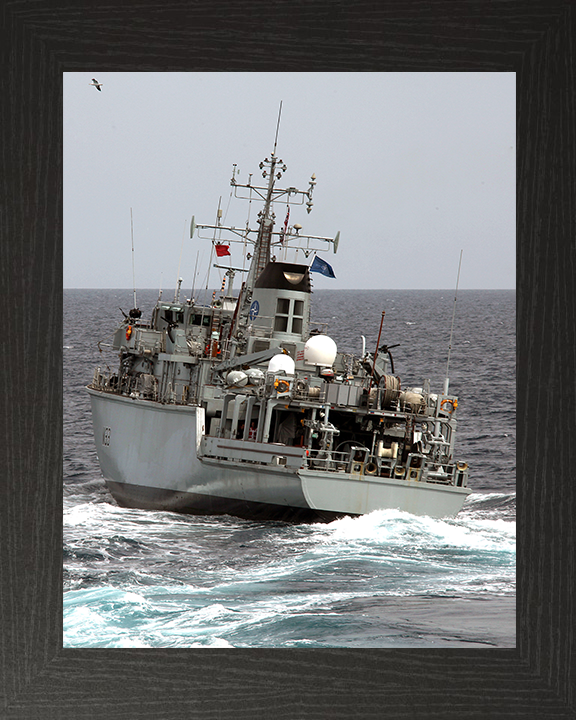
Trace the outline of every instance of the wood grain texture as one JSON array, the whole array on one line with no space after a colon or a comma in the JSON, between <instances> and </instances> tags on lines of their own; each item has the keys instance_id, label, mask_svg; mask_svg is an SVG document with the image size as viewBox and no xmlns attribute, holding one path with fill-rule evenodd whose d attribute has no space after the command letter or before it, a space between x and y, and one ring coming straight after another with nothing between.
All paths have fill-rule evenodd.
<instances>
[{"instance_id":1,"label":"wood grain texture","mask_svg":"<svg viewBox=\"0 0 576 720\"><path fill-rule=\"evenodd\" d=\"M575 8L566 0L429 1L319 2L260 0L251 3L169 0L122 2L7 0L1 11L0 148L0 285L2 304L2 410L1 414L0 718L74 720L102 718L251 720L257 718L300 720L371 718L575 718L574 608L574 490L576 402L575 283ZM518 73L518 546L518 647L514 650L62 650L62 422L62 160L62 71L176 71L485 71Z\"/></svg>"}]
</instances>

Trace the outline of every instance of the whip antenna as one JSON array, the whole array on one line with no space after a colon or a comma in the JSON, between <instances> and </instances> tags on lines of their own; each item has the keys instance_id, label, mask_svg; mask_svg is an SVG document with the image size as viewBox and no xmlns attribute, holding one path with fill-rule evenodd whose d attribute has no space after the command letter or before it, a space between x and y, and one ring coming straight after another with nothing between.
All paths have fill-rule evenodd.
<instances>
[{"instance_id":1,"label":"whip antenna","mask_svg":"<svg viewBox=\"0 0 576 720\"><path fill-rule=\"evenodd\" d=\"M130 208L131 222L131 232L132 254L132 259L133 281L133 298L134 308L137 308L136 292L135 283L135 277L134 256L134 252L133 229L133 219L132 208Z\"/></svg>"},{"instance_id":2,"label":"whip antenna","mask_svg":"<svg viewBox=\"0 0 576 720\"><path fill-rule=\"evenodd\" d=\"M182 256L186 229L187 225L187 221L186 219L184 226L179 262L178 266L177 279L176 278L177 283L177 287L175 293L174 302L179 301L179 294L182 281L182 278L180 278L180 272Z\"/></svg>"},{"instance_id":3,"label":"whip antenna","mask_svg":"<svg viewBox=\"0 0 576 720\"><path fill-rule=\"evenodd\" d=\"M460 255L457 277L453 309L450 337L449 344L447 361L446 374L444 385L444 395L446 395L448 391L449 381L448 374L453 334L454 323L456 306L457 294L458 290L460 273L462 257L463 250L461 250Z\"/></svg>"},{"instance_id":4,"label":"whip antenna","mask_svg":"<svg viewBox=\"0 0 576 720\"><path fill-rule=\"evenodd\" d=\"M279 127L281 114L282 106L282 102L281 100L280 105L278 118L277 125L275 138L274 145L274 154L276 151L277 142Z\"/></svg>"},{"instance_id":5,"label":"whip antenna","mask_svg":"<svg viewBox=\"0 0 576 720\"><path fill-rule=\"evenodd\" d=\"M198 250L197 252L196 261L194 269L194 273L193 282L191 293L191 300L194 301L194 296L196 277L197 273L198 259L200 251Z\"/></svg>"}]
</instances>

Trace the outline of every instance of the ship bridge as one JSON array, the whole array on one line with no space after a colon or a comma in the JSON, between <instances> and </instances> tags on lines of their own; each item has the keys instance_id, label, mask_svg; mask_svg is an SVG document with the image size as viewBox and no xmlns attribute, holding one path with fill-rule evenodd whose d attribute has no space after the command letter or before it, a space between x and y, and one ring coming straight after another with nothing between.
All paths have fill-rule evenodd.
<instances>
[{"instance_id":1,"label":"ship bridge","mask_svg":"<svg viewBox=\"0 0 576 720\"><path fill-rule=\"evenodd\" d=\"M279 341L295 359L295 347L308 337L310 322L310 303L311 285L309 271L307 265L283 262L270 262L257 279L252 296L249 319L251 330L249 352L256 352L269 348L271 341L275 344Z\"/></svg>"}]
</instances>

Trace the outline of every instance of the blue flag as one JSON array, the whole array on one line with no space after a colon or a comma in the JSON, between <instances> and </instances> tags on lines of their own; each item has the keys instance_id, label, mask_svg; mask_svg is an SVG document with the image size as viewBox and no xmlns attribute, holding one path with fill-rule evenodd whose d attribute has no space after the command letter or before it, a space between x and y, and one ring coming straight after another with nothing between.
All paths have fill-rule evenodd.
<instances>
[{"instance_id":1,"label":"blue flag","mask_svg":"<svg viewBox=\"0 0 576 720\"><path fill-rule=\"evenodd\" d=\"M317 272L322 274L328 277L334 278L336 277L332 268L328 263L317 256L316 255L312 264L309 269L310 272Z\"/></svg>"}]
</instances>

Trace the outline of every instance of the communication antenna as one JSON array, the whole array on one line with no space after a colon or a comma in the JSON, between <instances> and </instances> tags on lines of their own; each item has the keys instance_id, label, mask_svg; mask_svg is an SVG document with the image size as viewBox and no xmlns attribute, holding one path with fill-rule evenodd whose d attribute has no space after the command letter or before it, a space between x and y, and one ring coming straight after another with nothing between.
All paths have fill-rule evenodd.
<instances>
[{"instance_id":1,"label":"communication antenna","mask_svg":"<svg viewBox=\"0 0 576 720\"><path fill-rule=\"evenodd\" d=\"M276 150L278 134L280 121L282 106L282 101L280 101L280 105L278 118L276 132L274 144L274 149L273 151L275 155Z\"/></svg>"},{"instance_id":2,"label":"communication antenna","mask_svg":"<svg viewBox=\"0 0 576 720\"><path fill-rule=\"evenodd\" d=\"M194 295L196 279L198 262L198 259L200 251L198 249L197 253L195 265L194 269L193 286L192 284L191 296L192 302L194 299Z\"/></svg>"},{"instance_id":3,"label":"communication antenna","mask_svg":"<svg viewBox=\"0 0 576 720\"><path fill-rule=\"evenodd\" d=\"M219 228L218 237L221 238L221 230L219 229L222 216L222 212L221 205L222 197L220 196L218 205L217 214L216 226L214 228L213 238L209 262L206 277L206 284L203 297L204 304L206 300L212 264L212 260L215 246L217 230Z\"/></svg>"},{"instance_id":4,"label":"communication antenna","mask_svg":"<svg viewBox=\"0 0 576 720\"><path fill-rule=\"evenodd\" d=\"M138 307L136 298L135 277L134 254L133 226L133 219L132 208L130 208L131 222L131 233L132 255L132 259L133 281L133 301L135 310Z\"/></svg>"},{"instance_id":5,"label":"communication antenna","mask_svg":"<svg viewBox=\"0 0 576 720\"><path fill-rule=\"evenodd\" d=\"M176 301L179 300L179 294L182 281L182 278L180 278L180 274L181 262L183 250L185 235L187 224L187 219L184 224L184 227L182 239L181 250L179 260L177 276L176 283L177 281L177 288L175 292L174 302L178 302Z\"/></svg>"},{"instance_id":6,"label":"communication antenna","mask_svg":"<svg viewBox=\"0 0 576 720\"><path fill-rule=\"evenodd\" d=\"M448 393L449 381L448 373L452 343L456 304L459 281L462 256L463 250L461 250L460 255L457 278L454 301L450 336L447 360L446 375L444 383L444 388L443 392L445 396Z\"/></svg>"}]
</instances>

